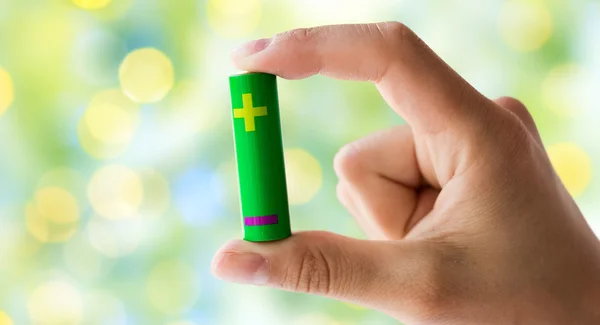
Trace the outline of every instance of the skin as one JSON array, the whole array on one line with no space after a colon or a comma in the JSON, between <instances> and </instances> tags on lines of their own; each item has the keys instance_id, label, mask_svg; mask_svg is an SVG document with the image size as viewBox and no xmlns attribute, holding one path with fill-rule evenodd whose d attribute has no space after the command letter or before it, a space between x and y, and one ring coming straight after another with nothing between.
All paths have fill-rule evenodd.
<instances>
[{"instance_id":1,"label":"skin","mask_svg":"<svg viewBox=\"0 0 600 325\"><path fill-rule=\"evenodd\" d=\"M319 74L339 79L351 79L374 83L389 106L408 123L379 132L342 148L333 163L339 179L338 197L368 235L368 240L355 239L327 232L300 232L283 241L268 243L253 243L237 240L226 243L216 254L211 267L215 276L230 282L266 286L289 291L320 295L357 304L384 312L407 324L600 324L600 244L552 167L532 118L522 103L512 98L488 99L473 88L434 53L415 33L401 23L389 22L376 24L327 26L289 31L270 38L247 43L232 54L232 62L238 69L272 73L287 79L299 79Z\"/></svg>"}]
</instances>

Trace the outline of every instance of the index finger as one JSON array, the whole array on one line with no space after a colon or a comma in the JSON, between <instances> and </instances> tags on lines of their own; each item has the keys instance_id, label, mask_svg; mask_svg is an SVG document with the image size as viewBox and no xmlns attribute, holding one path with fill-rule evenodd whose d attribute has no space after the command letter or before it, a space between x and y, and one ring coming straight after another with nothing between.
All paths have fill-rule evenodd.
<instances>
[{"instance_id":1,"label":"index finger","mask_svg":"<svg viewBox=\"0 0 600 325\"><path fill-rule=\"evenodd\" d=\"M271 38L250 42L231 54L235 66L243 70L272 73L287 79L298 79L320 74L339 79L361 80L374 82L389 105L410 124L419 131L436 133L449 126L472 122L485 116L485 107L477 107L469 102L480 104L483 97L434 53L415 33L401 23L386 23L351 25L334 25L288 31Z\"/></svg>"}]
</instances>

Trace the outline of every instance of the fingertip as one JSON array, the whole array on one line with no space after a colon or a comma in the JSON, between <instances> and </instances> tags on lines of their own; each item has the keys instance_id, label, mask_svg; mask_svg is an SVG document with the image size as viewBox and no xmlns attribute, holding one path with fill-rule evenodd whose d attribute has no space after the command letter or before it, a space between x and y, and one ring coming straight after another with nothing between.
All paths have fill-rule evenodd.
<instances>
[{"instance_id":1,"label":"fingertip","mask_svg":"<svg viewBox=\"0 0 600 325\"><path fill-rule=\"evenodd\" d=\"M239 70L248 71L254 70L254 66L256 61L256 56L269 47L272 42L272 38L264 38L262 39L254 40L241 45L237 48L230 52L230 60L233 66Z\"/></svg>"},{"instance_id":2,"label":"fingertip","mask_svg":"<svg viewBox=\"0 0 600 325\"><path fill-rule=\"evenodd\" d=\"M239 59L248 57L256 54L264 50L271 44L272 40L269 38L264 38L262 39L254 40L243 44L231 52L230 55L232 59Z\"/></svg>"},{"instance_id":3,"label":"fingertip","mask_svg":"<svg viewBox=\"0 0 600 325\"><path fill-rule=\"evenodd\" d=\"M219 266L224 256L223 254L218 253L214 255L210 266L211 274L215 277L221 279L220 273L219 270Z\"/></svg>"},{"instance_id":4,"label":"fingertip","mask_svg":"<svg viewBox=\"0 0 600 325\"><path fill-rule=\"evenodd\" d=\"M239 239L232 239L234 240L230 240L224 244L219 248L215 254L215 257L228 253L237 253L245 251L247 251L248 250L243 248L247 243L246 241Z\"/></svg>"},{"instance_id":5,"label":"fingertip","mask_svg":"<svg viewBox=\"0 0 600 325\"><path fill-rule=\"evenodd\" d=\"M222 259L225 254L236 251L238 251L234 249L240 245L238 242L240 240L234 239L236 240L231 240L227 242L223 245L214 253L213 258L211 262L211 269L214 271Z\"/></svg>"},{"instance_id":6,"label":"fingertip","mask_svg":"<svg viewBox=\"0 0 600 325\"><path fill-rule=\"evenodd\" d=\"M267 259L261 254L253 251L248 247L248 243L241 240L232 240L221 247L215 254L211 263L211 273L217 278L225 281L243 284L249 284L262 285L266 284L270 276L270 267Z\"/></svg>"},{"instance_id":7,"label":"fingertip","mask_svg":"<svg viewBox=\"0 0 600 325\"><path fill-rule=\"evenodd\" d=\"M245 57L239 55L235 53L235 49L230 55L230 62L233 67L239 71L243 73L248 72L249 70L245 63Z\"/></svg>"}]
</instances>

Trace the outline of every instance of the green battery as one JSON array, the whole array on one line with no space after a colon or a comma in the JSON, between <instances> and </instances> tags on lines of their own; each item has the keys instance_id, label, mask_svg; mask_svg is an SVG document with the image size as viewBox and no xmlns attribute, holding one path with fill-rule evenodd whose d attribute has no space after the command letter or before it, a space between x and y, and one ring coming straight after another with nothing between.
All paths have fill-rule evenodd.
<instances>
[{"instance_id":1,"label":"green battery","mask_svg":"<svg viewBox=\"0 0 600 325\"><path fill-rule=\"evenodd\" d=\"M287 189L283 146L276 76L271 74L251 72L234 75L229 77L232 110L235 150L239 185L242 220L244 232L244 240L255 242L271 241L284 239L291 236L291 230Z\"/></svg>"}]
</instances>

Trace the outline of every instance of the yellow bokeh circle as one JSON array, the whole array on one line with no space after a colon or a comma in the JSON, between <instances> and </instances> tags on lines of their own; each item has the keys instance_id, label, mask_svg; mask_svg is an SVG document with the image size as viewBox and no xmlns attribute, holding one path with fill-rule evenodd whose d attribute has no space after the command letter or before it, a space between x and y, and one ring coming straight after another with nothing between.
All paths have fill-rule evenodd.
<instances>
[{"instance_id":1,"label":"yellow bokeh circle","mask_svg":"<svg viewBox=\"0 0 600 325\"><path fill-rule=\"evenodd\" d=\"M35 200L40 213L46 217L49 221L61 224L65 224L77 222L79 218L79 208L76 200L71 194L62 188L54 187L49 187L47 188L43 188L37 191L35 195Z\"/></svg>"},{"instance_id":2,"label":"yellow bokeh circle","mask_svg":"<svg viewBox=\"0 0 600 325\"><path fill-rule=\"evenodd\" d=\"M2 311L0 311L0 325L13 325L12 319L4 312Z\"/></svg>"},{"instance_id":3,"label":"yellow bokeh circle","mask_svg":"<svg viewBox=\"0 0 600 325\"><path fill-rule=\"evenodd\" d=\"M129 53L120 66L119 71L119 75L121 87L124 93L136 103L152 103L160 101L167 95L174 85L174 69L171 61L165 54L158 50L153 48L142 48Z\"/></svg>"},{"instance_id":4,"label":"yellow bokeh circle","mask_svg":"<svg viewBox=\"0 0 600 325\"><path fill-rule=\"evenodd\" d=\"M80 144L87 154L97 159L110 159L115 158L123 154L127 150L129 143L112 144L104 142L104 143L92 136L90 131L87 125L84 120L81 120L77 127L78 136Z\"/></svg>"},{"instance_id":5,"label":"yellow bokeh circle","mask_svg":"<svg viewBox=\"0 0 600 325\"><path fill-rule=\"evenodd\" d=\"M142 182L138 174L127 167L118 165L108 165L97 170L93 175L88 186L88 198L95 211L101 216L110 219L119 219L135 217L143 200L143 187Z\"/></svg>"},{"instance_id":6,"label":"yellow bokeh circle","mask_svg":"<svg viewBox=\"0 0 600 325\"><path fill-rule=\"evenodd\" d=\"M83 118L91 135L100 142L111 144L125 144L130 141L137 127L139 119L139 113L138 106L127 97L118 88L101 92L92 99L86 110Z\"/></svg>"},{"instance_id":7,"label":"yellow bokeh circle","mask_svg":"<svg viewBox=\"0 0 600 325\"><path fill-rule=\"evenodd\" d=\"M77 288L68 283L60 281L52 281L40 285L31 295L28 301L28 310L32 323L36 325L55 325L59 324L63 325L80 324L82 319L83 311L83 304L81 295Z\"/></svg>"},{"instance_id":8,"label":"yellow bokeh circle","mask_svg":"<svg viewBox=\"0 0 600 325\"><path fill-rule=\"evenodd\" d=\"M12 80L10 75L4 69L0 68L0 116L9 108L12 103L14 99L14 88Z\"/></svg>"},{"instance_id":9,"label":"yellow bokeh circle","mask_svg":"<svg viewBox=\"0 0 600 325\"><path fill-rule=\"evenodd\" d=\"M189 310L194 304L199 295L199 291L196 286L196 279L195 272L192 267L181 261L174 260L162 262L152 268L147 280L146 289L150 303L164 313L172 315L176 314L180 314Z\"/></svg>"},{"instance_id":10,"label":"yellow bokeh circle","mask_svg":"<svg viewBox=\"0 0 600 325\"><path fill-rule=\"evenodd\" d=\"M53 243L64 242L70 239L76 231L79 225L80 214L78 202L73 195L65 189L58 187L44 187L37 190L34 196L34 200L25 206L25 220L27 229L32 236L42 243Z\"/></svg>"},{"instance_id":11,"label":"yellow bokeh circle","mask_svg":"<svg viewBox=\"0 0 600 325\"><path fill-rule=\"evenodd\" d=\"M59 243L68 241L75 233L77 229L78 223L66 224L57 224L51 222L42 215L35 204L30 203L25 206L25 221L28 232L37 240L42 243Z\"/></svg>"},{"instance_id":12,"label":"yellow bokeh circle","mask_svg":"<svg viewBox=\"0 0 600 325\"><path fill-rule=\"evenodd\" d=\"M305 150L299 149L285 149L285 156L286 170L289 204L303 204L309 202L316 194L322 186L322 169L317 159Z\"/></svg>"},{"instance_id":13,"label":"yellow bokeh circle","mask_svg":"<svg viewBox=\"0 0 600 325\"><path fill-rule=\"evenodd\" d=\"M207 9L208 23L212 29L222 36L232 38L248 36L254 32L258 26L260 22L262 14L262 0L209 0L207 3Z\"/></svg>"},{"instance_id":14,"label":"yellow bokeh circle","mask_svg":"<svg viewBox=\"0 0 600 325\"><path fill-rule=\"evenodd\" d=\"M90 10L94 10L103 8L107 6L111 3L112 0L72 0L74 4L83 9Z\"/></svg>"},{"instance_id":15,"label":"yellow bokeh circle","mask_svg":"<svg viewBox=\"0 0 600 325\"><path fill-rule=\"evenodd\" d=\"M552 17L548 9L545 1L539 0L511 0L504 3L499 15L499 27L501 35L504 40L509 46L515 50L524 52L536 50L546 43L550 38L553 30L552 23Z\"/></svg>"},{"instance_id":16,"label":"yellow bokeh circle","mask_svg":"<svg viewBox=\"0 0 600 325\"><path fill-rule=\"evenodd\" d=\"M571 195L576 197L584 193L591 181L592 177L592 163L587 153L577 145L573 143L560 143L550 146L547 150L548 154L553 166L561 180Z\"/></svg>"},{"instance_id":17,"label":"yellow bokeh circle","mask_svg":"<svg viewBox=\"0 0 600 325\"><path fill-rule=\"evenodd\" d=\"M114 20L120 18L130 10L135 0L71 0L76 6L82 9L90 11L94 13L94 18L100 21L105 21Z\"/></svg>"}]
</instances>

